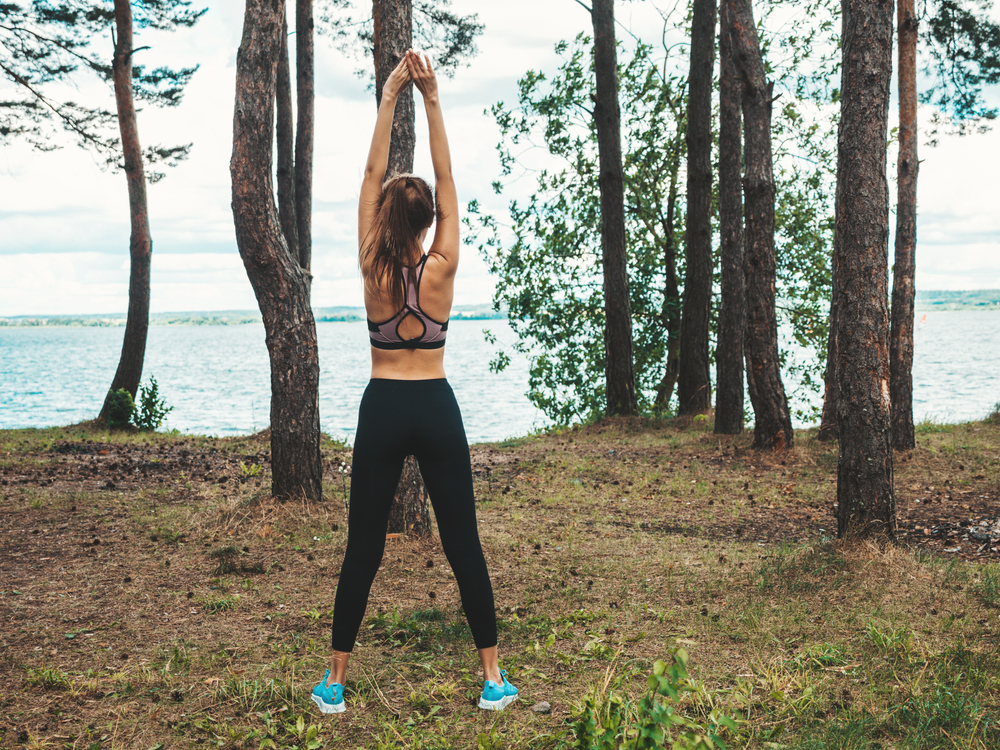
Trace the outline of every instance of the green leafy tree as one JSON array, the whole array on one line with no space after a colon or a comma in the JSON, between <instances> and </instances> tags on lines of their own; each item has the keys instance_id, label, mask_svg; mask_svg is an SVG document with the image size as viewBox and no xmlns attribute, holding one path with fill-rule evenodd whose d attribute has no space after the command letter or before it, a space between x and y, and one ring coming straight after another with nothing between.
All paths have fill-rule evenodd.
<instances>
[{"instance_id":1,"label":"green leafy tree","mask_svg":"<svg viewBox=\"0 0 1000 750\"><path fill-rule=\"evenodd\" d=\"M530 357L529 398L556 422L569 422L605 412L605 330L596 127L592 113L595 92L591 38L580 34L573 43L560 42L555 48L564 61L550 82L543 73L529 71L519 82L518 108L510 109L500 103L491 108L505 140L499 146L503 177L512 178L526 168L515 153L538 136L558 165L536 173L537 188L524 205L514 201L509 206L510 225L482 212L475 201L470 206L468 244L478 244L497 279L494 306L508 311L511 324L520 337L518 348ZM641 408L668 404L677 377L668 352L676 350L680 308L677 279L676 239L683 226L683 214L677 200L679 168L683 156L684 78L660 71L647 46L639 45L619 66L627 260L635 355L636 391ZM502 352L493 366L501 370L508 360ZM503 192L503 182L493 184L498 194Z\"/></svg>"},{"instance_id":2,"label":"green leafy tree","mask_svg":"<svg viewBox=\"0 0 1000 750\"><path fill-rule=\"evenodd\" d=\"M493 188L502 195L508 182L532 180L534 188L528 200L510 202L505 220L470 205L468 242L479 246L497 279L494 306L507 312L530 364L529 398L554 421L567 422L603 413L603 291L601 283L595 136L591 116L593 82L589 39L581 35L571 45L561 41L556 48L564 60L550 81L542 72L530 71L520 80L517 106L494 105L493 109L503 139L498 147L502 175ZM659 412L669 409L677 378L684 226L683 164L685 156L686 68L684 56L668 52L655 58L653 48L638 45L620 56L619 73L625 184L626 225L637 393L640 409ZM776 108L773 127L776 193L777 312L780 329L790 332L799 356L782 361L793 391L816 392L822 383L830 293L835 139L824 119L836 94L829 82L830 71L820 66L811 79L783 75L804 58L804 48L826 52L837 45L833 20L823 16L816 30L796 37L794 28L762 36L762 44L775 60L768 68L776 79L788 81ZM552 156L542 169L532 170L532 145ZM508 358L501 351L493 365L502 369ZM811 416L810 407L799 406L797 417ZM818 11L810 10L809 21L816 21Z\"/></svg>"}]
</instances>

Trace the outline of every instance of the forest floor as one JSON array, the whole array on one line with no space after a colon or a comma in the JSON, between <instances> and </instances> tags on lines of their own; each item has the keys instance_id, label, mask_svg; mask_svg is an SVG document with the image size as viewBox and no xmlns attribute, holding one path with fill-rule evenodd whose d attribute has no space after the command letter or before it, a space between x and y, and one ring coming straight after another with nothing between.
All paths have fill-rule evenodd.
<instances>
[{"instance_id":1,"label":"forest floor","mask_svg":"<svg viewBox=\"0 0 1000 750\"><path fill-rule=\"evenodd\" d=\"M345 545L350 449L327 440L323 445L326 502L275 504L270 498L267 436L221 439L169 434L108 433L89 426L0 432L0 748L461 748L570 748L588 693L598 721L639 715L649 673L679 647L690 655L691 690L669 704L696 725L708 726L712 709L739 717L738 728L723 735L730 748L983 749L1000 747L1000 532L1000 417L981 423L919 426L917 449L894 459L900 544L887 549L834 542L837 448L802 430L792 451L780 456L750 450L751 435L716 437L707 421L619 420L472 447L480 530L496 593L502 666L520 689L520 699L502 713L477 711L481 680L453 575L437 542L390 538L351 665L345 715L323 716L308 698L327 665L332 604Z\"/></svg>"}]
</instances>

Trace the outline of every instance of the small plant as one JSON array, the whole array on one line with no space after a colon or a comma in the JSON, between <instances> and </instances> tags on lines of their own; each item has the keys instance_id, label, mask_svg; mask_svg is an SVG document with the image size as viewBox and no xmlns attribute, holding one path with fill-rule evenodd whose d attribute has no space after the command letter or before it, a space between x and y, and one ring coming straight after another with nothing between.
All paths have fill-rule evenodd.
<instances>
[{"instance_id":1,"label":"small plant","mask_svg":"<svg viewBox=\"0 0 1000 750\"><path fill-rule=\"evenodd\" d=\"M107 421L108 426L113 429L119 429L127 427L131 424L135 410L135 405L132 397L128 390L122 388L109 392L108 400Z\"/></svg>"},{"instance_id":2,"label":"small plant","mask_svg":"<svg viewBox=\"0 0 1000 750\"><path fill-rule=\"evenodd\" d=\"M42 669L28 668L26 679L29 683L47 688L56 689L66 689L70 687L70 680L68 675L59 668L40 668Z\"/></svg>"},{"instance_id":3,"label":"small plant","mask_svg":"<svg viewBox=\"0 0 1000 750\"><path fill-rule=\"evenodd\" d=\"M573 723L578 748L589 750L634 750L670 747L676 750L725 750L726 745L719 735L725 729L737 731L736 720L714 709L709 715L707 722L688 716L680 710L678 704L682 694L698 692L685 669L689 657L683 649L672 650L672 664L657 660L648 679L649 693L636 704L612 691L600 698L596 689L588 694Z\"/></svg>"},{"instance_id":4,"label":"small plant","mask_svg":"<svg viewBox=\"0 0 1000 750\"><path fill-rule=\"evenodd\" d=\"M133 404L132 422L140 431L154 431L161 426L168 413L173 410L173 407L167 406L164 400L159 396L157 381L151 375L149 385L140 385L138 393L138 409Z\"/></svg>"},{"instance_id":5,"label":"small plant","mask_svg":"<svg viewBox=\"0 0 1000 750\"><path fill-rule=\"evenodd\" d=\"M244 482L259 475L262 469L261 465L253 463L252 462L248 464L241 461L240 464L241 477L240 475L241 482Z\"/></svg>"},{"instance_id":6,"label":"small plant","mask_svg":"<svg viewBox=\"0 0 1000 750\"><path fill-rule=\"evenodd\" d=\"M349 501L347 481L347 476L350 475L351 467L342 460L337 468L338 474L341 480L342 486L342 493L346 510L349 514Z\"/></svg>"},{"instance_id":7,"label":"small plant","mask_svg":"<svg viewBox=\"0 0 1000 750\"><path fill-rule=\"evenodd\" d=\"M166 674L172 673L177 674L185 674L190 671L191 663L191 658L183 644L179 645L173 645L170 650L164 650L162 658L162 672Z\"/></svg>"},{"instance_id":8,"label":"small plant","mask_svg":"<svg viewBox=\"0 0 1000 750\"><path fill-rule=\"evenodd\" d=\"M913 647L913 631L904 626L899 628L881 627L872 621L865 626L865 638L875 651L886 656L900 656L908 660Z\"/></svg>"},{"instance_id":9,"label":"small plant","mask_svg":"<svg viewBox=\"0 0 1000 750\"><path fill-rule=\"evenodd\" d=\"M232 596L206 600L202 602L203 609L210 613L215 613L225 611L233 610L239 607L241 599L241 595L234 595Z\"/></svg>"},{"instance_id":10,"label":"small plant","mask_svg":"<svg viewBox=\"0 0 1000 750\"><path fill-rule=\"evenodd\" d=\"M992 412L986 416L986 421L994 425L1000 424L1000 402L997 402L994 406Z\"/></svg>"},{"instance_id":11,"label":"small plant","mask_svg":"<svg viewBox=\"0 0 1000 750\"><path fill-rule=\"evenodd\" d=\"M1000 608L1000 566L993 564L984 566L981 570L981 580L973 586L973 593L977 595L984 607L993 609Z\"/></svg>"},{"instance_id":12,"label":"small plant","mask_svg":"<svg viewBox=\"0 0 1000 750\"><path fill-rule=\"evenodd\" d=\"M847 663L843 648L839 646L825 643L811 645L798 652L789 662L789 666L802 671L841 666Z\"/></svg>"},{"instance_id":13,"label":"small plant","mask_svg":"<svg viewBox=\"0 0 1000 750\"><path fill-rule=\"evenodd\" d=\"M210 552L209 557L214 560L218 561L217 568L213 571L214 575L224 575L239 572L239 567L237 561L241 554L240 549L234 546L227 546Z\"/></svg>"}]
</instances>

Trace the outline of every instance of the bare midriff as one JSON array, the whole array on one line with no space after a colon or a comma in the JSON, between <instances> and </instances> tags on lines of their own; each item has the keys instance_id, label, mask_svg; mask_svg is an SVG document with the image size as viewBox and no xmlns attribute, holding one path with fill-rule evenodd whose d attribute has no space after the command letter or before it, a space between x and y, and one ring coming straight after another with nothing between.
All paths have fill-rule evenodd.
<instances>
[{"instance_id":1,"label":"bare midriff","mask_svg":"<svg viewBox=\"0 0 1000 750\"><path fill-rule=\"evenodd\" d=\"M436 349L408 349L386 350L371 347L372 363L371 377L379 379L410 380L421 380L445 378L444 361L444 347Z\"/></svg>"}]
</instances>

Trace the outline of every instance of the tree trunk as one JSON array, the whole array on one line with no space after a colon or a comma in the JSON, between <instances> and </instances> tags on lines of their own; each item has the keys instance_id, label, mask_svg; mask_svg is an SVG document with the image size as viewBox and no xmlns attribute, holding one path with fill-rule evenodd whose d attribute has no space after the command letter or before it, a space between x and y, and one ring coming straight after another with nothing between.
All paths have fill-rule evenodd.
<instances>
[{"instance_id":1,"label":"tree trunk","mask_svg":"<svg viewBox=\"0 0 1000 750\"><path fill-rule=\"evenodd\" d=\"M287 21L283 19L281 47L277 70L276 97L277 114L276 118L277 150L277 192L280 222L286 241L293 256L298 256L298 234L295 191L294 156L294 123L288 46L287 41Z\"/></svg>"},{"instance_id":2,"label":"tree trunk","mask_svg":"<svg viewBox=\"0 0 1000 750\"><path fill-rule=\"evenodd\" d=\"M732 56L733 0L721 0L720 17L719 196L721 248L721 304L719 316L716 354L717 388L714 432L720 434L738 434L742 432L744 420L744 374L743 365L746 318L746 282L744 273L743 222L741 171L742 149L741 118L741 86Z\"/></svg>"},{"instance_id":3,"label":"tree trunk","mask_svg":"<svg viewBox=\"0 0 1000 750\"><path fill-rule=\"evenodd\" d=\"M836 440L838 436L837 413L839 398L839 386L837 376L837 333L839 322L837 295L837 281L836 268L832 268L831 306L830 306L826 372L824 376L824 397L821 421L817 436L817 440L824 441Z\"/></svg>"},{"instance_id":4,"label":"tree trunk","mask_svg":"<svg viewBox=\"0 0 1000 750\"><path fill-rule=\"evenodd\" d=\"M664 375L657 388L653 407L658 411L665 411L668 407L678 378L680 357L679 336L681 309L678 279L676 268L676 238L673 230L677 193L677 177L679 169L679 153L678 161L673 164L673 172L667 202L667 211L664 223L664 244L663 248L664 268L664 298L661 314L667 337L667 349Z\"/></svg>"},{"instance_id":5,"label":"tree trunk","mask_svg":"<svg viewBox=\"0 0 1000 750\"><path fill-rule=\"evenodd\" d=\"M838 195L834 257L838 310L837 351L839 450L837 495L838 536L894 540L896 531L889 381L887 285L888 261L888 190L886 178L887 126L892 65L893 3L868 0L843 0L843 75L838 143Z\"/></svg>"},{"instance_id":6,"label":"tree trunk","mask_svg":"<svg viewBox=\"0 0 1000 750\"><path fill-rule=\"evenodd\" d=\"M115 93L128 193L131 231L130 238L130 275L128 312L120 360L108 394L124 388L135 398L142 374L149 321L151 256L152 244L149 226L143 158L139 140L132 85L132 15L129 0L115 0L114 7L117 36L113 60L113 73ZM98 421L106 421L110 401L107 396L98 417Z\"/></svg>"},{"instance_id":7,"label":"tree trunk","mask_svg":"<svg viewBox=\"0 0 1000 750\"><path fill-rule=\"evenodd\" d=\"M594 63L596 78L596 94L594 113L598 141L601 220L601 236L605 305L605 339L607 410L608 415L632 415L638 412L635 382L631 317L626 255L624 215L624 196L614 23L613 0L593 0L592 21L594 33Z\"/></svg>"},{"instance_id":8,"label":"tree trunk","mask_svg":"<svg viewBox=\"0 0 1000 750\"><path fill-rule=\"evenodd\" d=\"M383 85L404 54L412 47L412 9L411 0L373 0L374 40L374 56L377 105L380 104ZM392 174L412 173L415 145L415 112L412 86L407 86L398 97L394 116L386 178Z\"/></svg>"},{"instance_id":9,"label":"tree trunk","mask_svg":"<svg viewBox=\"0 0 1000 750\"><path fill-rule=\"evenodd\" d=\"M775 187L772 164L771 123L773 83L767 81L759 46L750 0L735 0L732 6L733 22L731 35L733 60L742 81L742 104L746 153L746 167L743 185L745 198L746 244L744 265L747 305L745 348L748 387L755 419L753 448L780 451L793 447L793 434L787 400L780 373L775 305L776 261L774 239L774 215Z\"/></svg>"},{"instance_id":10,"label":"tree trunk","mask_svg":"<svg viewBox=\"0 0 1000 750\"><path fill-rule=\"evenodd\" d=\"M716 0L694 0L692 4L692 32L690 55L687 139L687 157L686 274L680 336L680 368L678 382L679 414L693 414L707 412L711 406L711 386L709 368L709 324L712 288L712 238L711 221L712 199L712 88L714 60Z\"/></svg>"},{"instance_id":11,"label":"tree trunk","mask_svg":"<svg viewBox=\"0 0 1000 750\"><path fill-rule=\"evenodd\" d=\"M919 170L917 132L916 56L918 23L914 10L914 0L899 0L898 15L898 40L899 144L897 174L897 207L891 314L890 347L890 391L892 414L892 444L895 449L908 450L915 448L912 400L912 381L917 200L917 183Z\"/></svg>"},{"instance_id":12,"label":"tree trunk","mask_svg":"<svg viewBox=\"0 0 1000 750\"><path fill-rule=\"evenodd\" d=\"M310 304L308 273L291 253L282 233L274 198L272 175L276 73L285 8L283 0L247 0L243 33L237 59L233 154L231 159L232 199L238 248L262 313L271 370L271 431L272 495L281 499L305 497L318 502L322 497L318 393L319 367L315 324Z\"/></svg>"},{"instance_id":13,"label":"tree trunk","mask_svg":"<svg viewBox=\"0 0 1000 750\"><path fill-rule=\"evenodd\" d=\"M409 456L405 463L390 511L388 529L389 533L401 533L418 538L428 538L432 535L427 491L414 456Z\"/></svg>"},{"instance_id":14,"label":"tree trunk","mask_svg":"<svg viewBox=\"0 0 1000 750\"><path fill-rule=\"evenodd\" d=\"M299 265L305 270L307 282L311 284L311 215L314 127L314 41L313 0L296 0L296 93L297 121L295 145L295 200L297 223L297 249L292 245L293 257L297 257Z\"/></svg>"}]
</instances>

